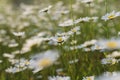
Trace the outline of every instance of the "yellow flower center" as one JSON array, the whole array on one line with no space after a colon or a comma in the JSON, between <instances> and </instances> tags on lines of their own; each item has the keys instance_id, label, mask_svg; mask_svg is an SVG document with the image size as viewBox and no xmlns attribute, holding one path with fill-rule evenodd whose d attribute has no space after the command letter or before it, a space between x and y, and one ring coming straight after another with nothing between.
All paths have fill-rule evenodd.
<instances>
[{"instance_id":1,"label":"yellow flower center","mask_svg":"<svg viewBox=\"0 0 120 80\"><path fill-rule=\"evenodd\" d=\"M88 76L87 80L91 80L90 76L89 78Z\"/></svg>"},{"instance_id":2,"label":"yellow flower center","mask_svg":"<svg viewBox=\"0 0 120 80\"><path fill-rule=\"evenodd\" d=\"M41 60L40 60L39 64L40 68L42 65L42 67L46 67L52 64L52 61L50 59L46 58L45 58Z\"/></svg>"},{"instance_id":3,"label":"yellow flower center","mask_svg":"<svg viewBox=\"0 0 120 80\"><path fill-rule=\"evenodd\" d=\"M31 63L28 61L26 61L25 64L28 65Z\"/></svg>"},{"instance_id":4,"label":"yellow flower center","mask_svg":"<svg viewBox=\"0 0 120 80\"><path fill-rule=\"evenodd\" d=\"M73 29L70 31L75 32L76 32L76 29Z\"/></svg>"},{"instance_id":5,"label":"yellow flower center","mask_svg":"<svg viewBox=\"0 0 120 80\"><path fill-rule=\"evenodd\" d=\"M112 41L108 42L107 43L107 47L112 48L113 48L117 47L117 43Z\"/></svg>"},{"instance_id":6,"label":"yellow flower center","mask_svg":"<svg viewBox=\"0 0 120 80\"><path fill-rule=\"evenodd\" d=\"M59 42L63 42L63 38L61 37L60 37L56 40Z\"/></svg>"},{"instance_id":7,"label":"yellow flower center","mask_svg":"<svg viewBox=\"0 0 120 80\"><path fill-rule=\"evenodd\" d=\"M114 14L107 17L110 19L116 18L115 17L116 16Z\"/></svg>"}]
</instances>

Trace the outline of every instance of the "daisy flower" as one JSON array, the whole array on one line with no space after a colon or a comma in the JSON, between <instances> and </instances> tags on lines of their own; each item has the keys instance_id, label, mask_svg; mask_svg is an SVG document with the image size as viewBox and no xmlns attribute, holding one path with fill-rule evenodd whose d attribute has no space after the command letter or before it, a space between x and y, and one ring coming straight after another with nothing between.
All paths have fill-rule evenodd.
<instances>
[{"instance_id":1,"label":"daisy flower","mask_svg":"<svg viewBox=\"0 0 120 80\"><path fill-rule=\"evenodd\" d=\"M64 21L64 22L59 24L59 26L64 27L70 26L74 25L74 23L72 19L71 19Z\"/></svg>"},{"instance_id":2,"label":"daisy flower","mask_svg":"<svg viewBox=\"0 0 120 80\"><path fill-rule=\"evenodd\" d=\"M25 35L25 32L13 32L13 35L19 37L21 37Z\"/></svg>"},{"instance_id":3,"label":"daisy flower","mask_svg":"<svg viewBox=\"0 0 120 80\"><path fill-rule=\"evenodd\" d=\"M68 76L62 76L64 77L59 76L55 76L53 77L48 77L48 80L70 80L70 77Z\"/></svg>"},{"instance_id":4,"label":"daisy flower","mask_svg":"<svg viewBox=\"0 0 120 80\"><path fill-rule=\"evenodd\" d=\"M50 5L49 6L41 10L39 10L39 13L44 12L49 12L47 11L53 7Z\"/></svg>"},{"instance_id":5,"label":"daisy flower","mask_svg":"<svg viewBox=\"0 0 120 80\"><path fill-rule=\"evenodd\" d=\"M101 60L101 63L104 64L113 64L118 63L117 59L113 58L105 58Z\"/></svg>"},{"instance_id":6,"label":"daisy flower","mask_svg":"<svg viewBox=\"0 0 120 80\"><path fill-rule=\"evenodd\" d=\"M81 0L82 4L83 3L89 4L93 2L93 0Z\"/></svg>"},{"instance_id":7,"label":"daisy flower","mask_svg":"<svg viewBox=\"0 0 120 80\"><path fill-rule=\"evenodd\" d=\"M96 49L98 48L104 50L109 50L120 49L120 39L112 39L108 40L98 40L93 47L98 47L93 49Z\"/></svg>"},{"instance_id":8,"label":"daisy flower","mask_svg":"<svg viewBox=\"0 0 120 80\"><path fill-rule=\"evenodd\" d=\"M5 71L9 73L16 73L20 71L20 69L15 67L9 67L11 68L7 68Z\"/></svg>"},{"instance_id":9,"label":"daisy flower","mask_svg":"<svg viewBox=\"0 0 120 80\"><path fill-rule=\"evenodd\" d=\"M113 51L115 52L111 52L113 53L106 56L109 57L114 57L112 58L116 57L120 57L120 52L116 51Z\"/></svg>"},{"instance_id":10,"label":"daisy flower","mask_svg":"<svg viewBox=\"0 0 120 80\"><path fill-rule=\"evenodd\" d=\"M29 68L33 69L33 73L37 73L38 72L44 68L45 68L51 65L58 59L59 55L57 51L52 50L48 50L48 51L41 53L31 57L30 64L29 63Z\"/></svg>"},{"instance_id":11,"label":"daisy flower","mask_svg":"<svg viewBox=\"0 0 120 80\"><path fill-rule=\"evenodd\" d=\"M87 77L83 77L83 79L81 80L94 80L94 76L91 76Z\"/></svg>"},{"instance_id":12,"label":"daisy flower","mask_svg":"<svg viewBox=\"0 0 120 80\"><path fill-rule=\"evenodd\" d=\"M111 11L113 12L109 13L105 14L107 15L102 16L102 20L107 21L107 20L111 20L119 16L120 16L120 12Z\"/></svg>"},{"instance_id":13,"label":"daisy flower","mask_svg":"<svg viewBox=\"0 0 120 80\"><path fill-rule=\"evenodd\" d=\"M56 37L51 37L50 40L49 44L51 44L55 45L64 43L66 41L68 41L66 40L70 37L68 36L54 36Z\"/></svg>"},{"instance_id":14,"label":"daisy flower","mask_svg":"<svg viewBox=\"0 0 120 80\"><path fill-rule=\"evenodd\" d=\"M0 64L1 63L4 61L0 60Z\"/></svg>"},{"instance_id":15,"label":"daisy flower","mask_svg":"<svg viewBox=\"0 0 120 80\"><path fill-rule=\"evenodd\" d=\"M77 26L73 28L69 31L67 33L69 36L75 34L73 33L80 34L80 26Z\"/></svg>"},{"instance_id":16,"label":"daisy flower","mask_svg":"<svg viewBox=\"0 0 120 80\"><path fill-rule=\"evenodd\" d=\"M96 80L120 80L120 72L106 72L96 78Z\"/></svg>"}]
</instances>

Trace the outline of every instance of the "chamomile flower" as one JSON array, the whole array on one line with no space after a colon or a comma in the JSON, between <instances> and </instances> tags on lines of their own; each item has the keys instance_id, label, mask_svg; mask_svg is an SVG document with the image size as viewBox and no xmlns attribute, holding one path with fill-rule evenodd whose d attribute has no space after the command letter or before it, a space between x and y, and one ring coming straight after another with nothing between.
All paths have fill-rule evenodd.
<instances>
[{"instance_id":1,"label":"chamomile flower","mask_svg":"<svg viewBox=\"0 0 120 80\"><path fill-rule=\"evenodd\" d=\"M48 80L71 80L69 76L54 76L52 77L48 77Z\"/></svg>"},{"instance_id":2,"label":"chamomile flower","mask_svg":"<svg viewBox=\"0 0 120 80\"><path fill-rule=\"evenodd\" d=\"M0 60L0 64L1 63L4 61Z\"/></svg>"},{"instance_id":3,"label":"chamomile flower","mask_svg":"<svg viewBox=\"0 0 120 80\"><path fill-rule=\"evenodd\" d=\"M94 40L87 41L82 44L77 47L79 48L83 48L94 45L97 41L98 40L96 40L92 39Z\"/></svg>"},{"instance_id":4,"label":"chamomile flower","mask_svg":"<svg viewBox=\"0 0 120 80\"><path fill-rule=\"evenodd\" d=\"M24 70L28 68L29 62L29 61L23 58L19 59L9 59L9 62L11 62L13 66L11 66L11 67L6 69L5 71L9 73L16 73Z\"/></svg>"},{"instance_id":5,"label":"chamomile flower","mask_svg":"<svg viewBox=\"0 0 120 80\"><path fill-rule=\"evenodd\" d=\"M77 26L73 28L68 32L69 35L78 34L80 33L80 26Z\"/></svg>"},{"instance_id":6,"label":"chamomile flower","mask_svg":"<svg viewBox=\"0 0 120 80\"><path fill-rule=\"evenodd\" d=\"M22 58L18 60L17 60L15 64L14 62L14 66L20 68L25 68L23 69L27 68L27 66L31 63L26 59Z\"/></svg>"},{"instance_id":7,"label":"chamomile flower","mask_svg":"<svg viewBox=\"0 0 120 80\"><path fill-rule=\"evenodd\" d=\"M102 49L103 50L109 50L120 49L120 40L118 39L111 39L109 40L99 40L95 43L94 47L95 46Z\"/></svg>"},{"instance_id":8,"label":"chamomile flower","mask_svg":"<svg viewBox=\"0 0 120 80\"><path fill-rule=\"evenodd\" d=\"M17 73L26 69L26 68L14 67L9 67L11 68L7 68L5 71L8 73L14 73L12 74Z\"/></svg>"},{"instance_id":9,"label":"chamomile flower","mask_svg":"<svg viewBox=\"0 0 120 80\"><path fill-rule=\"evenodd\" d=\"M78 62L80 60L78 59L74 59L76 60L71 60L70 59L69 64L73 64Z\"/></svg>"},{"instance_id":10,"label":"chamomile flower","mask_svg":"<svg viewBox=\"0 0 120 80\"><path fill-rule=\"evenodd\" d=\"M13 32L13 35L19 37L21 37L25 35L25 32Z\"/></svg>"},{"instance_id":11,"label":"chamomile flower","mask_svg":"<svg viewBox=\"0 0 120 80\"><path fill-rule=\"evenodd\" d=\"M75 20L70 19L64 22L59 24L60 27L65 27L74 25L80 23L93 21L94 22L98 20L98 17L82 17L84 18L80 18Z\"/></svg>"},{"instance_id":12,"label":"chamomile flower","mask_svg":"<svg viewBox=\"0 0 120 80\"><path fill-rule=\"evenodd\" d=\"M104 64L113 64L111 65L118 63L117 59L113 58L105 58L101 60L101 63Z\"/></svg>"},{"instance_id":13,"label":"chamomile flower","mask_svg":"<svg viewBox=\"0 0 120 80\"><path fill-rule=\"evenodd\" d=\"M32 70L33 68L33 73L36 73L45 68L51 65L58 59L59 55L59 53L58 52L53 50L48 50L50 51L47 51L43 53L41 53L31 57L30 63L29 66Z\"/></svg>"},{"instance_id":14,"label":"chamomile flower","mask_svg":"<svg viewBox=\"0 0 120 80\"><path fill-rule=\"evenodd\" d=\"M93 0L83 0L80 2L84 3L89 4L93 2Z\"/></svg>"},{"instance_id":15,"label":"chamomile flower","mask_svg":"<svg viewBox=\"0 0 120 80\"><path fill-rule=\"evenodd\" d=\"M49 6L39 11L39 13L44 12L49 12L47 11L53 7L51 6L50 4Z\"/></svg>"},{"instance_id":16,"label":"chamomile flower","mask_svg":"<svg viewBox=\"0 0 120 80\"><path fill-rule=\"evenodd\" d=\"M68 19L70 20L66 20L65 22L59 24L59 26L64 27L70 26L74 25L74 23L72 19Z\"/></svg>"},{"instance_id":17,"label":"chamomile flower","mask_svg":"<svg viewBox=\"0 0 120 80\"><path fill-rule=\"evenodd\" d=\"M106 72L96 78L96 80L120 80L120 72Z\"/></svg>"},{"instance_id":18,"label":"chamomile flower","mask_svg":"<svg viewBox=\"0 0 120 80\"><path fill-rule=\"evenodd\" d=\"M107 20L111 20L119 16L120 16L120 12L111 11L113 12L109 13L105 14L107 15L102 16L102 20L107 21Z\"/></svg>"},{"instance_id":19,"label":"chamomile flower","mask_svg":"<svg viewBox=\"0 0 120 80\"><path fill-rule=\"evenodd\" d=\"M5 71L9 73L16 73L20 71L20 69L15 67L9 67L11 68L7 68Z\"/></svg>"},{"instance_id":20,"label":"chamomile flower","mask_svg":"<svg viewBox=\"0 0 120 80\"><path fill-rule=\"evenodd\" d=\"M6 53L4 53L3 56L9 58L14 58L16 56L14 54Z\"/></svg>"},{"instance_id":21,"label":"chamomile flower","mask_svg":"<svg viewBox=\"0 0 120 80\"><path fill-rule=\"evenodd\" d=\"M83 79L81 80L94 80L94 76L91 76L87 77L83 77Z\"/></svg>"},{"instance_id":22,"label":"chamomile flower","mask_svg":"<svg viewBox=\"0 0 120 80\"><path fill-rule=\"evenodd\" d=\"M120 30L118 33L118 36L120 36Z\"/></svg>"},{"instance_id":23,"label":"chamomile flower","mask_svg":"<svg viewBox=\"0 0 120 80\"><path fill-rule=\"evenodd\" d=\"M113 51L115 52L111 52L113 53L106 56L109 57L114 57L112 58L116 57L120 57L120 52L118 51Z\"/></svg>"},{"instance_id":24,"label":"chamomile flower","mask_svg":"<svg viewBox=\"0 0 120 80\"><path fill-rule=\"evenodd\" d=\"M56 37L51 37L49 44L54 44L55 45L64 43L66 41L68 41L66 40L70 37L68 36L54 36Z\"/></svg>"}]
</instances>

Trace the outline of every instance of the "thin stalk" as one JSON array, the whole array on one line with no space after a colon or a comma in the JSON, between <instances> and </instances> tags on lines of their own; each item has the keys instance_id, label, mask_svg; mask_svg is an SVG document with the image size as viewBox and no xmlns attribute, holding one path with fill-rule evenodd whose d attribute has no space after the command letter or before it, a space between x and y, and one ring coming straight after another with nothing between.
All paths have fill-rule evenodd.
<instances>
[{"instance_id":1,"label":"thin stalk","mask_svg":"<svg viewBox=\"0 0 120 80\"><path fill-rule=\"evenodd\" d=\"M74 22L75 20L73 14L73 10L72 6L73 0L70 0L70 15L72 19L73 23L72 27L75 27L76 26Z\"/></svg>"},{"instance_id":2,"label":"thin stalk","mask_svg":"<svg viewBox=\"0 0 120 80\"><path fill-rule=\"evenodd\" d=\"M108 1L107 3L107 0L105 0L105 4L106 14L108 12L107 5Z\"/></svg>"}]
</instances>

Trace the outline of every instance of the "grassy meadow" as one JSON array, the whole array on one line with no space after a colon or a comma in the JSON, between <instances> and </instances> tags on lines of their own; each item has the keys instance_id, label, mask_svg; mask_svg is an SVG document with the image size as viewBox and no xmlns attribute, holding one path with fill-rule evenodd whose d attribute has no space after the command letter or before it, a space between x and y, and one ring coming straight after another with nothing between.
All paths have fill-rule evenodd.
<instances>
[{"instance_id":1,"label":"grassy meadow","mask_svg":"<svg viewBox=\"0 0 120 80\"><path fill-rule=\"evenodd\" d=\"M120 9L119 0L47 0L41 1L37 0L33 1L31 0L30 4L20 3L18 2L17 4L1 0L0 4L0 80L120 80L120 22Z\"/></svg>"}]
</instances>

